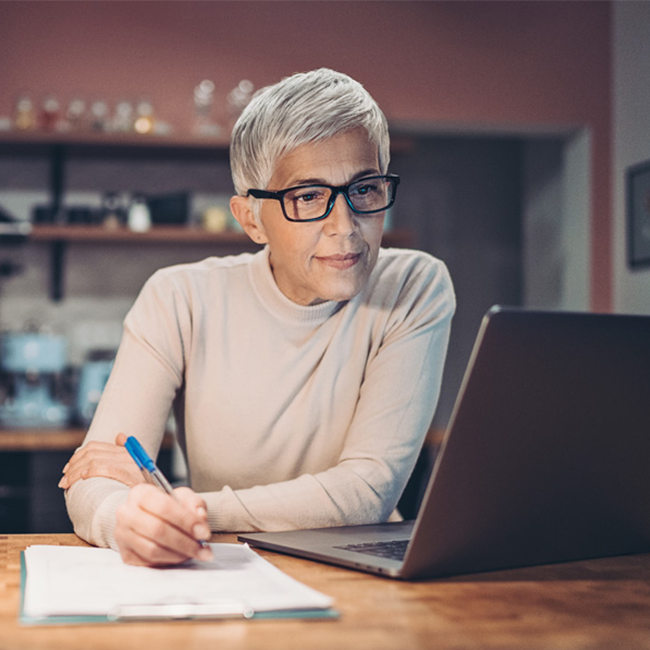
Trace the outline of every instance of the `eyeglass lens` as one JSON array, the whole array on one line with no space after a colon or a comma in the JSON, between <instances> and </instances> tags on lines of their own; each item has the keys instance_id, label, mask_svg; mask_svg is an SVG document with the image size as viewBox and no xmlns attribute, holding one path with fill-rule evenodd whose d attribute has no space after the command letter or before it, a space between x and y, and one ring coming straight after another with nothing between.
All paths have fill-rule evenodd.
<instances>
[{"instance_id":1,"label":"eyeglass lens","mask_svg":"<svg viewBox=\"0 0 650 650\"><path fill-rule=\"evenodd\" d=\"M332 198L333 190L326 186L313 185L300 187L286 193L283 198L285 212L289 218L297 221L318 219L328 212ZM387 208L392 201L394 192L394 184L391 179L382 177L363 179L349 186L346 195L355 211L362 213L370 213L380 211Z\"/></svg>"}]
</instances>

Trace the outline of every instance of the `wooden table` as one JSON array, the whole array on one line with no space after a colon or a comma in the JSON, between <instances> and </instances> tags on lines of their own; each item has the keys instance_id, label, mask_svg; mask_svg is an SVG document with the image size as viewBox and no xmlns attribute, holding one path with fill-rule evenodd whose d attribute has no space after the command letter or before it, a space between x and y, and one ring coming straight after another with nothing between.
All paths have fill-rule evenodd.
<instances>
[{"instance_id":1,"label":"wooden table","mask_svg":"<svg viewBox=\"0 0 650 650\"><path fill-rule=\"evenodd\" d=\"M233 649L280 650L361 650L452 649L491 648L525 650L625 650L650 649L650 555L629 556L506 571L427 582L404 583L267 552L260 553L285 572L334 598L341 619L320 621L276 620L99 624L63 627L20 627L17 620L19 597L19 552L30 544L81 545L82 541L73 535L0 535L0 650L102 650L106 649L135 650L229 650ZM234 541L233 535L218 535L212 541Z\"/></svg>"}]
</instances>

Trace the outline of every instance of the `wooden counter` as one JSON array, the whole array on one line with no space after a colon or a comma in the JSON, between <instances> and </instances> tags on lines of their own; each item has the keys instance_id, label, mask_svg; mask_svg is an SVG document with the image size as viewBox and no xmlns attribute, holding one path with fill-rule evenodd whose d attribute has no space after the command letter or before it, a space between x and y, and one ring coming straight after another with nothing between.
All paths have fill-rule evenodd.
<instances>
[{"instance_id":1,"label":"wooden counter","mask_svg":"<svg viewBox=\"0 0 650 650\"><path fill-rule=\"evenodd\" d=\"M0 429L0 451L72 451L81 445L87 431L80 429L50 430L32 429L16 430Z\"/></svg>"},{"instance_id":2,"label":"wooden counter","mask_svg":"<svg viewBox=\"0 0 650 650\"><path fill-rule=\"evenodd\" d=\"M84 440L86 433L85 429L0 429L0 451L20 452L25 451L74 451ZM174 439L172 434L167 434L163 440L162 448L171 448Z\"/></svg>"},{"instance_id":3,"label":"wooden counter","mask_svg":"<svg viewBox=\"0 0 650 650\"><path fill-rule=\"evenodd\" d=\"M260 553L289 575L333 597L341 616L339 620L314 621L284 620L99 624L79 626L21 628L17 621L19 597L19 552L29 544L83 544L75 535L0 535L0 649L103 650L113 649L194 650L220 649L294 650L393 650L424 649L577 650L650 649L650 555L630 556L515 570L417 583L404 583L267 552ZM234 541L234 536L214 536L213 541Z\"/></svg>"}]
</instances>

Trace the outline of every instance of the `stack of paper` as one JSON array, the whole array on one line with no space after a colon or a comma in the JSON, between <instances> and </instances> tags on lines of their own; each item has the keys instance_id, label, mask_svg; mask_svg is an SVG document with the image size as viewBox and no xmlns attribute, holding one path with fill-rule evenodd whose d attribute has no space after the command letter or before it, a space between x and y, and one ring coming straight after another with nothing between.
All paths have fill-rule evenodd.
<instances>
[{"instance_id":1,"label":"stack of paper","mask_svg":"<svg viewBox=\"0 0 650 650\"><path fill-rule=\"evenodd\" d=\"M37 545L28 547L24 553L23 598L20 621L27 623L75 622L137 618L216 618L234 616L252 617L277 616L336 616L332 609L332 599L293 579L259 556L246 545L232 544L211 544L215 558L210 562L188 562L175 567L157 568L140 567L123 564L119 554L109 549Z\"/></svg>"}]
</instances>

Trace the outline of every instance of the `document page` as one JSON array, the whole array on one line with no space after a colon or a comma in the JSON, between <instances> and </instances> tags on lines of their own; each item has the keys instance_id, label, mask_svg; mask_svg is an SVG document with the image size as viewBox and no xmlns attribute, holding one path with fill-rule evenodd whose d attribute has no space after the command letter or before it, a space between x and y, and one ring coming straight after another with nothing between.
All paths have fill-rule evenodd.
<instances>
[{"instance_id":1,"label":"document page","mask_svg":"<svg viewBox=\"0 0 650 650\"><path fill-rule=\"evenodd\" d=\"M61 616L103 616L116 619L132 617L185 617L217 615L252 616L256 613L289 610L326 609L332 606L332 599L300 583L275 567L244 544L210 544L215 558L210 562L189 561L179 566L160 568L137 567L125 564L118 553L112 550L86 547L34 545L25 550L26 576L23 615L29 618L47 618Z\"/></svg>"}]
</instances>

